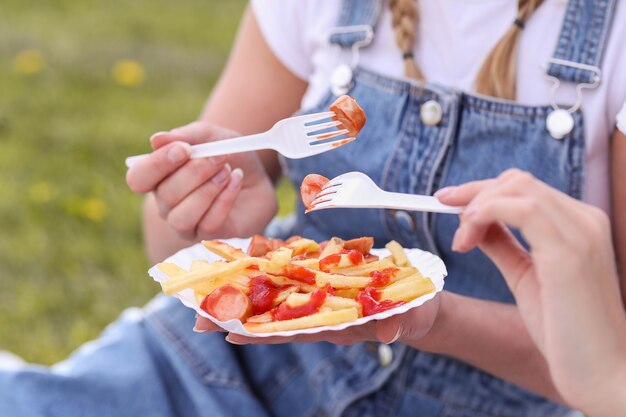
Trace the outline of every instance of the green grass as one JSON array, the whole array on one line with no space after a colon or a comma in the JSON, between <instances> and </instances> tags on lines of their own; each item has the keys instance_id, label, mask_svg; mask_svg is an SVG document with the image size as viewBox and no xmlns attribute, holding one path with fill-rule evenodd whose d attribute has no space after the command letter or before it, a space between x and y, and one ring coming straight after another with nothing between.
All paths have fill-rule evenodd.
<instances>
[{"instance_id":1,"label":"green grass","mask_svg":"<svg viewBox=\"0 0 626 417\"><path fill-rule=\"evenodd\" d=\"M148 0L94 2L86 0L61 0L31 3L20 0L3 0L0 4L0 269L0 348L10 350L30 361L49 364L59 360L82 343L93 338L127 306L143 304L159 290L145 272L149 265L142 248L140 216L141 198L131 193L125 185L124 156L147 151L149 134L183 124L196 118L225 61L245 2L240 0L190 0L183 2ZM145 82L133 88L117 84L111 74L114 63L126 59L136 60L145 69ZM43 58L42 70L33 74L25 74L26 67L16 68L16 55L32 48ZM292 198L287 186L279 191L284 201ZM288 203L281 208L283 214L292 208Z\"/></svg>"}]
</instances>

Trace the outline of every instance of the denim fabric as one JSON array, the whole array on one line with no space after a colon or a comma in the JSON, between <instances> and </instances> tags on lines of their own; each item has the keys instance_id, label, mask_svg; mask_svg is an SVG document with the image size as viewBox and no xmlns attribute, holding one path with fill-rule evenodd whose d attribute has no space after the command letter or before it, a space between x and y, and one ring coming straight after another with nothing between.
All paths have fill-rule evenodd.
<instances>
[{"instance_id":1,"label":"denim fabric","mask_svg":"<svg viewBox=\"0 0 626 417\"><path fill-rule=\"evenodd\" d=\"M456 360L419 351L395 342L391 363L380 362L377 344L367 343L344 347L324 343L259 346L232 346L223 341L223 334L196 334L191 331L195 314L174 299L159 297L142 310L130 310L106 330L99 340L83 347L65 362L50 368L30 366L0 371L0 417L216 416L312 416L532 417L569 415L567 410ZM369 120L356 142L335 151L302 160L284 161L289 177L296 186L308 172L332 177L353 170L363 171L385 190L429 194L443 186L497 175L509 167L520 167L574 197L580 197L584 168L583 115L575 112L575 129L563 140L553 139L545 129L545 119L551 108L522 106L508 101L475 96L436 85L418 85L409 81L387 78L357 67L351 93L364 108ZM384 210L330 210L303 215L303 207L299 205L294 233L321 240L334 235L350 238L372 234L379 246L394 238L407 247L418 247L439 253L448 266L447 290L480 298L509 302L513 299L496 268L478 251L463 255L450 252L451 238L458 221L455 216ZM445 115L440 125L426 126L420 120L420 106L430 99L439 102ZM371 7L351 8L350 24L359 24L359 10L367 11L362 18L371 19ZM325 110L335 98L329 93L318 105L304 112ZM564 31L571 29L565 20Z\"/></svg>"},{"instance_id":2,"label":"denim fabric","mask_svg":"<svg viewBox=\"0 0 626 417\"><path fill-rule=\"evenodd\" d=\"M554 58L562 61L551 63L548 67L547 71L549 75L556 77L562 81L577 83L594 83L595 77L600 75L594 70L570 64L580 64L600 68L606 42L612 24L617 0L576 0L569 3Z\"/></svg>"}]
</instances>

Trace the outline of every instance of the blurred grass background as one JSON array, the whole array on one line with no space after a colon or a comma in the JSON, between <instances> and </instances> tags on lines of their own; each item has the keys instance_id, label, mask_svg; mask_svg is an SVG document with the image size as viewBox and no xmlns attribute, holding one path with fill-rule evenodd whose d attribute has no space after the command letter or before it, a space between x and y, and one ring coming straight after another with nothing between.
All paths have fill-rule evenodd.
<instances>
[{"instance_id":1,"label":"blurred grass background","mask_svg":"<svg viewBox=\"0 0 626 417\"><path fill-rule=\"evenodd\" d=\"M140 197L132 194L125 185L124 156L147 152L149 135L195 120L223 66L246 2L239 0L187 0L179 2L148 0L94 2L86 0L50 0L36 3L19 0L1 0L0 13L0 350L10 350L33 362L48 364L58 361L82 343L93 338L127 306L145 304L159 289L145 273L149 266L141 242ZM291 194L284 184L281 188L282 214L291 210Z\"/></svg>"}]
</instances>

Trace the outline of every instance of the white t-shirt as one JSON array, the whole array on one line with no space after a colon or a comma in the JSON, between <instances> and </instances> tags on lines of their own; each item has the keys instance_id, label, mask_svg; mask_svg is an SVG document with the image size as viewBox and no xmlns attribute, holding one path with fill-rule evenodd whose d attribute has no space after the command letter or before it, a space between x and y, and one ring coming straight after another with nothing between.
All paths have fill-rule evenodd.
<instances>
[{"instance_id":1,"label":"white t-shirt","mask_svg":"<svg viewBox=\"0 0 626 417\"><path fill-rule=\"evenodd\" d=\"M414 55L427 80L472 92L474 79L486 56L512 24L517 12L517 2L500 0L419 0L420 21ZM340 63L350 63L350 54L337 54L337 49L328 43L329 33L337 23L341 0L252 0L253 10L265 39L279 60L297 76L310 84L302 101L302 108L313 106L328 89L332 72ZM586 140L586 174L584 190L584 200L609 211L609 138L616 126L616 116L621 106L626 100L626 53L623 46L626 38L626 1L618 0L614 21L602 65L602 83L595 90L585 90L583 104ZM546 105L550 103L550 89L553 83L545 77L542 66L552 56L556 46L567 4L566 0L546 0L527 22L520 41L517 88L518 102L528 105ZM360 51L360 66L387 76L403 78L402 58L393 38L390 12L386 7L376 27L376 35L372 43ZM561 103L576 103L575 85L565 82L558 91L557 101Z\"/></svg>"}]
</instances>

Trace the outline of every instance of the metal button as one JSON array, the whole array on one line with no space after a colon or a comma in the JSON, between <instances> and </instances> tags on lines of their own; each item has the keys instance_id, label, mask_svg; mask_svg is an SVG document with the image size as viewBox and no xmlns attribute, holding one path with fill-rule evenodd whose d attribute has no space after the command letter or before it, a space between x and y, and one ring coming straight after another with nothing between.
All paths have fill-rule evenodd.
<instances>
[{"instance_id":1,"label":"metal button","mask_svg":"<svg viewBox=\"0 0 626 417\"><path fill-rule=\"evenodd\" d=\"M378 348L379 362L381 366L387 366L392 363L393 357L393 352L392 348L388 345L384 344L380 344Z\"/></svg>"},{"instance_id":2,"label":"metal button","mask_svg":"<svg viewBox=\"0 0 626 417\"><path fill-rule=\"evenodd\" d=\"M562 139L566 136L573 130L574 126L574 119L572 115L569 111L563 109L559 109L551 112L548 116L546 122L546 126L551 136L556 139Z\"/></svg>"},{"instance_id":3,"label":"metal button","mask_svg":"<svg viewBox=\"0 0 626 417\"><path fill-rule=\"evenodd\" d=\"M415 222L413 218L408 212L399 210L401 211L395 211L393 214L394 218L401 226L402 227L406 229L415 229Z\"/></svg>"},{"instance_id":4,"label":"metal button","mask_svg":"<svg viewBox=\"0 0 626 417\"><path fill-rule=\"evenodd\" d=\"M345 64L336 67L331 76L331 88L333 93L337 96L343 95L347 93L350 89L353 77L353 72L350 66Z\"/></svg>"},{"instance_id":5,"label":"metal button","mask_svg":"<svg viewBox=\"0 0 626 417\"><path fill-rule=\"evenodd\" d=\"M420 118L423 123L428 126L434 126L438 124L442 121L443 117L443 110L441 106L437 101L433 100L429 100L422 105L420 109Z\"/></svg>"}]
</instances>

